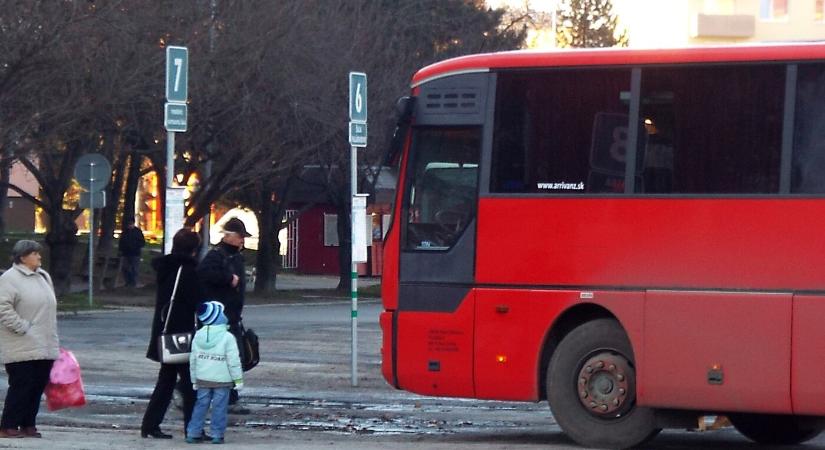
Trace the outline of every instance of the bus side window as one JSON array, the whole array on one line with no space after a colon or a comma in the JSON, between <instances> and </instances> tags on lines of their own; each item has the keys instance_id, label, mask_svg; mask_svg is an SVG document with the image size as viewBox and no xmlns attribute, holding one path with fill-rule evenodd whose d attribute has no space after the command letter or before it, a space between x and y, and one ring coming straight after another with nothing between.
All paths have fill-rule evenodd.
<instances>
[{"instance_id":1,"label":"bus side window","mask_svg":"<svg viewBox=\"0 0 825 450\"><path fill-rule=\"evenodd\" d=\"M636 154L644 181L644 193L725 194L778 193L785 77L785 64L756 65L741 64L721 66L700 66L645 68L642 72L640 119L643 123L647 141L645 150Z\"/></svg>"},{"instance_id":2,"label":"bus side window","mask_svg":"<svg viewBox=\"0 0 825 450\"><path fill-rule=\"evenodd\" d=\"M543 73L529 72L515 72L499 73L496 94L496 109L494 126L490 191L496 193L517 193L566 195L623 192L625 146L629 104L624 94L630 90L630 69L566 69Z\"/></svg>"},{"instance_id":3,"label":"bus side window","mask_svg":"<svg viewBox=\"0 0 825 450\"><path fill-rule=\"evenodd\" d=\"M822 100L825 96L825 64L819 63L800 64L798 69L792 165L791 192L796 193L819 194L825 193L825 162L825 112L825 104Z\"/></svg>"}]
</instances>

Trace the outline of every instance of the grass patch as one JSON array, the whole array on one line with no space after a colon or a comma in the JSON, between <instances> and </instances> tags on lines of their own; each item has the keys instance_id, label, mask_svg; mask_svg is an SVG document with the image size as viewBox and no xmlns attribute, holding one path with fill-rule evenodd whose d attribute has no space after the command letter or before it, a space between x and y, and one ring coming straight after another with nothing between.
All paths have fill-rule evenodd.
<instances>
[{"instance_id":1,"label":"grass patch","mask_svg":"<svg viewBox=\"0 0 825 450\"><path fill-rule=\"evenodd\" d=\"M57 310L60 312L72 312L76 313L82 311L86 311L104 309L105 307L101 302L101 300L98 295L93 295L93 304L90 306L87 292L79 292L62 295L58 300L57 305Z\"/></svg>"},{"instance_id":2,"label":"grass patch","mask_svg":"<svg viewBox=\"0 0 825 450\"><path fill-rule=\"evenodd\" d=\"M336 300L349 301L351 298L349 291L340 291L336 289L280 289L270 293L261 294L253 292L247 292L245 298L246 304L263 304L275 302L292 302L321 301ZM360 299L371 298L369 299L380 298L380 285L372 286L359 286L358 293Z\"/></svg>"},{"instance_id":3,"label":"grass patch","mask_svg":"<svg viewBox=\"0 0 825 450\"><path fill-rule=\"evenodd\" d=\"M360 286L359 284L358 291L359 296L375 298L381 298L381 284L376 285L366 286Z\"/></svg>"},{"instance_id":4,"label":"grass patch","mask_svg":"<svg viewBox=\"0 0 825 450\"><path fill-rule=\"evenodd\" d=\"M292 289L288 290L277 290L271 293L263 293L247 292L245 296L245 303L250 304L265 304L274 302L294 302L312 300L349 299L349 294L344 292L333 289Z\"/></svg>"}]
</instances>

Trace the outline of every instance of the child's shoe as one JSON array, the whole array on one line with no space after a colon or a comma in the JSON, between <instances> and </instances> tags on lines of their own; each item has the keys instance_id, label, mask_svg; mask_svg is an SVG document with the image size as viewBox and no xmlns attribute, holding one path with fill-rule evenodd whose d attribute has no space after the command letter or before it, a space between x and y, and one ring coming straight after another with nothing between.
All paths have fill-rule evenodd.
<instances>
[{"instance_id":1,"label":"child's shoe","mask_svg":"<svg viewBox=\"0 0 825 450\"><path fill-rule=\"evenodd\" d=\"M211 444L224 444L224 438L222 437L213 437L211 442L213 443Z\"/></svg>"},{"instance_id":2,"label":"child's shoe","mask_svg":"<svg viewBox=\"0 0 825 450\"><path fill-rule=\"evenodd\" d=\"M187 443L192 444L199 444L204 442L203 436L199 437L195 437L187 436L185 440Z\"/></svg>"}]
</instances>

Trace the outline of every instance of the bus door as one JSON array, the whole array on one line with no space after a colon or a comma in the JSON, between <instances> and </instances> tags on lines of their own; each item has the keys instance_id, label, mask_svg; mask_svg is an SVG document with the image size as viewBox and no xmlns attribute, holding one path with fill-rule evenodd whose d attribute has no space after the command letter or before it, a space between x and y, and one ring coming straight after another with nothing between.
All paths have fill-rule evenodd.
<instances>
[{"instance_id":1,"label":"bus door","mask_svg":"<svg viewBox=\"0 0 825 450\"><path fill-rule=\"evenodd\" d=\"M429 82L421 86L416 103L403 197L399 273L398 312L395 325L396 373L399 387L410 391L437 395L472 396L473 319L474 309L472 291L474 280L474 265L479 166L483 138L489 75L485 73L459 75Z\"/></svg>"}]
</instances>

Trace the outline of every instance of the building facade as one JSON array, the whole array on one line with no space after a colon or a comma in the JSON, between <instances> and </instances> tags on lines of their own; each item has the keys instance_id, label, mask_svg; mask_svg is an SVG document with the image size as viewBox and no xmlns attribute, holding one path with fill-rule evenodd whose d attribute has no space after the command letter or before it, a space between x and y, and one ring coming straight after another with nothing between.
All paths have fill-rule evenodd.
<instances>
[{"instance_id":1,"label":"building facade","mask_svg":"<svg viewBox=\"0 0 825 450\"><path fill-rule=\"evenodd\" d=\"M30 232L35 229L35 207L33 203L25 198L17 191L13 189L9 189L5 207L4 220L5 218L7 231L16 232ZM33 175L21 163L16 163L12 165L10 176L10 183L20 188L29 195L37 197L39 190L39 184Z\"/></svg>"},{"instance_id":2,"label":"building facade","mask_svg":"<svg viewBox=\"0 0 825 450\"><path fill-rule=\"evenodd\" d=\"M614 11L619 17L621 25L627 29L631 47L653 48L757 42L802 41L814 41L825 40L825 0L613 0Z\"/></svg>"}]
</instances>

